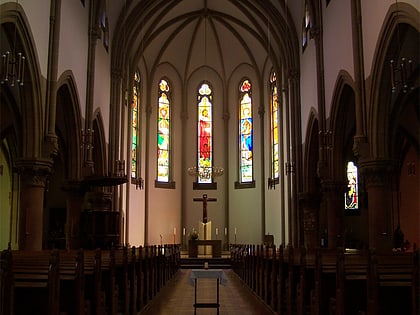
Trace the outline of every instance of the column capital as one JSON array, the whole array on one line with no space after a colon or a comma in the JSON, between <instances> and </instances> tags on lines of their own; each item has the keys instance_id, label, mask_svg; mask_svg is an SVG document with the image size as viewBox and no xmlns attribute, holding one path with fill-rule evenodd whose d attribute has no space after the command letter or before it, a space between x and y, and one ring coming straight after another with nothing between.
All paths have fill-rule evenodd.
<instances>
[{"instance_id":1,"label":"column capital","mask_svg":"<svg viewBox=\"0 0 420 315\"><path fill-rule=\"evenodd\" d=\"M359 167L362 178L365 183L367 187L374 186L382 186L388 184L391 180L397 170L398 162L395 160L385 160L379 159L381 160L375 160L363 161L359 162Z\"/></svg>"},{"instance_id":2,"label":"column capital","mask_svg":"<svg viewBox=\"0 0 420 315\"><path fill-rule=\"evenodd\" d=\"M23 180L22 184L35 187L45 187L47 178L51 173L53 165L53 159L29 158L23 158L21 159L17 159L15 163L16 170Z\"/></svg>"},{"instance_id":3,"label":"column capital","mask_svg":"<svg viewBox=\"0 0 420 315\"><path fill-rule=\"evenodd\" d=\"M328 180L323 180L321 181L322 191L324 193L330 193L337 194L335 193L342 194L339 196L344 196L344 194L347 190L347 183L346 183L343 181L327 179Z\"/></svg>"}]
</instances>

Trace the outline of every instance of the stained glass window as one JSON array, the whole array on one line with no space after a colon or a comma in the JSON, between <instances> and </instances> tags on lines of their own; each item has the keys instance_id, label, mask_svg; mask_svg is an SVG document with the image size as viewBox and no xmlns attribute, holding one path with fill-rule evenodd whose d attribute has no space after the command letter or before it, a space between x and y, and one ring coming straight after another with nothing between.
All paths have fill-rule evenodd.
<instances>
[{"instance_id":1,"label":"stained glass window","mask_svg":"<svg viewBox=\"0 0 420 315\"><path fill-rule=\"evenodd\" d=\"M240 183L253 182L253 122L252 109L251 88L251 84L249 80L244 80L240 87L240 108L239 112L240 145L239 149L240 153Z\"/></svg>"},{"instance_id":2,"label":"stained glass window","mask_svg":"<svg viewBox=\"0 0 420 315\"><path fill-rule=\"evenodd\" d=\"M270 108L271 130L271 179L279 179L279 152L280 148L279 139L279 108L278 99L277 82L276 73L272 72L270 79Z\"/></svg>"},{"instance_id":3,"label":"stained glass window","mask_svg":"<svg viewBox=\"0 0 420 315\"><path fill-rule=\"evenodd\" d=\"M305 8L302 26L302 45L303 51L306 47L309 39L309 32L312 26L313 22L311 6L310 0L306 0L308 1L305 1Z\"/></svg>"},{"instance_id":4,"label":"stained glass window","mask_svg":"<svg viewBox=\"0 0 420 315\"><path fill-rule=\"evenodd\" d=\"M347 169L346 169L348 184L348 190L345 194L345 199L344 197L345 205L345 209L348 210L358 210L359 206L358 189L358 169L356 165L351 161L350 160L347 164Z\"/></svg>"},{"instance_id":5,"label":"stained glass window","mask_svg":"<svg viewBox=\"0 0 420 315\"><path fill-rule=\"evenodd\" d=\"M158 162L157 171L157 181L162 182L169 182L170 172L170 92L170 86L166 80L162 79L159 84L158 111L157 144L157 164Z\"/></svg>"},{"instance_id":6,"label":"stained glass window","mask_svg":"<svg viewBox=\"0 0 420 315\"><path fill-rule=\"evenodd\" d=\"M134 76L133 85L133 97L131 107L131 126L132 130L131 132L132 136L131 147L131 177L134 179L138 178L138 172L139 166L137 161L139 154L139 124L140 102L140 98L139 94L140 88L140 75L137 71Z\"/></svg>"},{"instance_id":7,"label":"stained glass window","mask_svg":"<svg viewBox=\"0 0 420 315\"><path fill-rule=\"evenodd\" d=\"M199 88L198 93L198 168L199 170L198 183L212 183L212 168L213 164L212 155L213 151L212 144L212 100L213 102L212 90L208 83L202 83Z\"/></svg>"},{"instance_id":8,"label":"stained glass window","mask_svg":"<svg viewBox=\"0 0 420 315\"><path fill-rule=\"evenodd\" d=\"M102 32L103 39L103 43L106 50L108 51L109 45L109 24L107 14L107 10L106 3L107 2L103 1L101 3L101 10L102 10L100 14L100 21L99 25Z\"/></svg>"}]
</instances>

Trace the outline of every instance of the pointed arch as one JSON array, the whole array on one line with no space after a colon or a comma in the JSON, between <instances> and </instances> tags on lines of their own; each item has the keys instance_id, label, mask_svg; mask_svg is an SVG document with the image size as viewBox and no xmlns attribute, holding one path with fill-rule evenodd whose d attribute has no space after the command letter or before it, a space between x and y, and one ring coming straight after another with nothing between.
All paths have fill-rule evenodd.
<instances>
[{"instance_id":1,"label":"pointed arch","mask_svg":"<svg viewBox=\"0 0 420 315\"><path fill-rule=\"evenodd\" d=\"M43 135L42 126L42 103L40 73L37 52L32 34L28 25L30 25L23 9L19 3L9 3L1 4L0 11L1 31L5 33L5 38L10 39L15 38L15 43L16 51L20 51L26 58L24 76L24 85L15 86L16 104L21 110L22 128L26 130L32 130L33 132L27 133L22 135L22 156L27 157L42 156L42 150ZM8 85L1 85L0 89L9 89ZM11 47L11 42L7 44Z\"/></svg>"},{"instance_id":2,"label":"pointed arch","mask_svg":"<svg viewBox=\"0 0 420 315\"><path fill-rule=\"evenodd\" d=\"M354 83L353 80L348 72L341 70L336 81L332 100L332 104L330 116L328 135L329 139L330 149L334 148L330 169L330 173L333 179L340 181L345 180L345 164L345 160L353 156L353 138L355 134L356 123Z\"/></svg>"},{"instance_id":3,"label":"pointed arch","mask_svg":"<svg viewBox=\"0 0 420 315\"><path fill-rule=\"evenodd\" d=\"M319 130L318 119L318 115L315 108L312 107L310 110L307 128L306 129L307 131L305 139L305 148L303 162L303 190L307 192L314 192L318 190L319 185L319 181L317 173L317 162L319 158L318 154L319 148L318 134Z\"/></svg>"},{"instance_id":4,"label":"pointed arch","mask_svg":"<svg viewBox=\"0 0 420 315\"><path fill-rule=\"evenodd\" d=\"M369 104L371 104L368 114L369 118L368 123L368 130L376 131L370 136L371 152L373 158L387 158L391 154L388 140L390 137L388 126L392 104L397 98L392 93L390 81L390 61L393 57L400 58L398 48L402 41L409 43L414 43L411 50L405 50L405 57L415 60L419 65L418 45L418 41L420 29L420 13L413 7L406 3L395 3L390 6L382 28L379 37L374 56L371 76L372 78L372 91ZM418 74L415 79L418 83Z\"/></svg>"},{"instance_id":5,"label":"pointed arch","mask_svg":"<svg viewBox=\"0 0 420 315\"><path fill-rule=\"evenodd\" d=\"M61 75L57 83L57 99L56 104L57 108L56 115L56 131L57 135L61 135L61 138L64 144L60 144L60 151L64 150L67 152L60 152L65 155L66 178L70 180L81 179L81 167L82 163L81 158L80 141L80 137L82 126L80 110L80 104L74 77L72 72L68 70Z\"/></svg>"},{"instance_id":6,"label":"pointed arch","mask_svg":"<svg viewBox=\"0 0 420 315\"><path fill-rule=\"evenodd\" d=\"M93 115L93 121L92 125L94 130L93 145L95 149L93 151L93 161L95 166L95 170L94 172L96 176L104 176L108 175L106 169L107 164L106 153L106 145L104 124L102 116L100 109L96 109Z\"/></svg>"}]
</instances>

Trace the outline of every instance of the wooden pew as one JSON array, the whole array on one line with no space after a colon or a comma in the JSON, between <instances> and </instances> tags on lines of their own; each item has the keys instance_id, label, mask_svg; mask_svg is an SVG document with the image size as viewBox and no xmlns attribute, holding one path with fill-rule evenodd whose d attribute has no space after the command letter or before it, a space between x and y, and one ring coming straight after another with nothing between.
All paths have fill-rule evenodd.
<instances>
[{"instance_id":1,"label":"wooden pew","mask_svg":"<svg viewBox=\"0 0 420 315\"><path fill-rule=\"evenodd\" d=\"M31 313L59 315L70 314L93 314L97 315L110 314L138 314L142 309L170 279L179 268L180 254L179 248L174 245L160 247L154 246L137 249L133 247L129 256L127 248L117 250L41 251L16 251L6 250L1 253L0 267L0 310L2 315L27 314Z\"/></svg>"},{"instance_id":2,"label":"wooden pew","mask_svg":"<svg viewBox=\"0 0 420 315\"><path fill-rule=\"evenodd\" d=\"M11 250L2 250L0 258L0 314L11 315L13 312L12 304L13 296L12 290L13 284L12 261Z\"/></svg>"},{"instance_id":3,"label":"wooden pew","mask_svg":"<svg viewBox=\"0 0 420 315\"><path fill-rule=\"evenodd\" d=\"M3 302L7 303L10 314L26 314L33 313L59 315L59 256L58 251L33 251L22 252L16 251L10 251L10 271L12 274L11 286L3 288L10 291L9 298ZM24 303L19 299L24 296Z\"/></svg>"},{"instance_id":4,"label":"wooden pew","mask_svg":"<svg viewBox=\"0 0 420 315\"><path fill-rule=\"evenodd\" d=\"M379 254L374 250L369 251L368 276L368 294L367 309L369 314L393 314L397 313L406 314L418 314L419 311L418 306L419 293L418 282L418 266L419 264L418 251L407 253L397 253Z\"/></svg>"},{"instance_id":5,"label":"wooden pew","mask_svg":"<svg viewBox=\"0 0 420 315\"><path fill-rule=\"evenodd\" d=\"M60 289L60 297L59 304L60 314L70 314L81 315L86 313L85 304L85 281L84 258L84 253L82 249L78 251L60 251L59 269Z\"/></svg>"}]
</instances>

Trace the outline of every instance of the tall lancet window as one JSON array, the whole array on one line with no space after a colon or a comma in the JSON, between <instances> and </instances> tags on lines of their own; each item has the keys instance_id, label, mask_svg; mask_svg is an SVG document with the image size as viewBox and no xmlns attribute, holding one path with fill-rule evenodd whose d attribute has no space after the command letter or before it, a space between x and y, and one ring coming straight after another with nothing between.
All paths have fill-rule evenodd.
<instances>
[{"instance_id":1,"label":"tall lancet window","mask_svg":"<svg viewBox=\"0 0 420 315\"><path fill-rule=\"evenodd\" d=\"M158 110L157 135L157 182L163 182L168 183L170 178L170 156L171 136L170 132L171 128L171 122L170 118L171 110L171 90L167 80L162 79L159 84Z\"/></svg>"},{"instance_id":2,"label":"tall lancet window","mask_svg":"<svg viewBox=\"0 0 420 315\"><path fill-rule=\"evenodd\" d=\"M280 117L279 105L276 73L272 72L270 76L270 129L271 151L271 184L277 184L279 181L279 161L280 151L279 134L280 130L279 125L279 115Z\"/></svg>"},{"instance_id":3,"label":"tall lancet window","mask_svg":"<svg viewBox=\"0 0 420 315\"><path fill-rule=\"evenodd\" d=\"M140 75L137 71L134 76L133 83L133 97L131 105L131 166L131 179L137 180L139 176L139 172L140 168L138 161L139 153L139 133L140 128L139 124L140 118Z\"/></svg>"},{"instance_id":4,"label":"tall lancet window","mask_svg":"<svg viewBox=\"0 0 420 315\"><path fill-rule=\"evenodd\" d=\"M345 209L346 211L351 210L353 210L357 212L359 210L359 206L358 183L358 169L354 162L350 161L347 163L346 174L347 174L348 186L347 193L346 191L344 200L345 204Z\"/></svg>"},{"instance_id":5,"label":"tall lancet window","mask_svg":"<svg viewBox=\"0 0 420 315\"><path fill-rule=\"evenodd\" d=\"M310 38L310 29L312 28L313 24L313 12L310 0L306 0L305 3L305 7L302 25L302 51L304 51L307 45Z\"/></svg>"},{"instance_id":6,"label":"tall lancet window","mask_svg":"<svg viewBox=\"0 0 420 315\"><path fill-rule=\"evenodd\" d=\"M240 139L239 143L240 161L240 183L249 183L253 181L253 120L251 90L251 82L247 79L241 82L240 89L239 120Z\"/></svg>"},{"instance_id":7,"label":"tall lancet window","mask_svg":"<svg viewBox=\"0 0 420 315\"><path fill-rule=\"evenodd\" d=\"M198 92L198 123L197 128L198 140L198 174L198 183L212 183L213 180L212 175L213 159L212 118L212 107L213 97L212 90L208 83L204 82L200 85Z\"/></svg>"}]
</instances>

